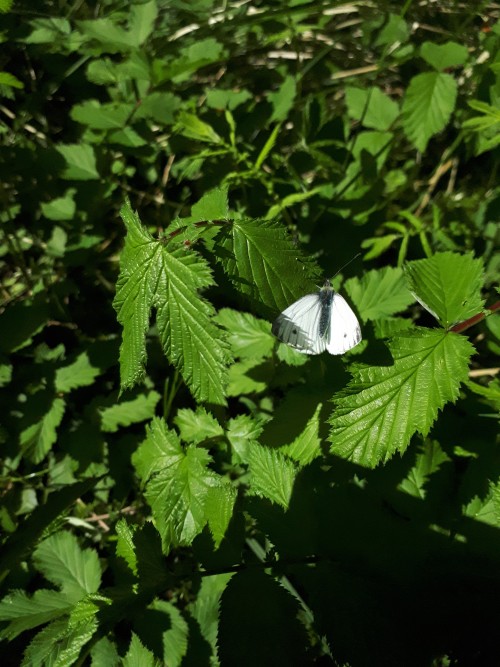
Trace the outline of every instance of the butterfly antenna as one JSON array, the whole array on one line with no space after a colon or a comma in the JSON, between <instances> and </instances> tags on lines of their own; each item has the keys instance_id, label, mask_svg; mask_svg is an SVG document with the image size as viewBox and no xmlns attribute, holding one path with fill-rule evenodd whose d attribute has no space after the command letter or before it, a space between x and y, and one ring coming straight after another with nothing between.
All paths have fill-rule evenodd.
<instances>
[{"instance_id":1,"label":"butterfly antenna","mask_svg":"<svg viewBox=\"0 0 500 667\"><path fill-rule=\"evenodd\" d=\"M332 280L345 268L349 265L356 259L360 256L361 256L361 251L354 256L338 270L332 278L331 280Z\"/></svg>"}]
</instances>

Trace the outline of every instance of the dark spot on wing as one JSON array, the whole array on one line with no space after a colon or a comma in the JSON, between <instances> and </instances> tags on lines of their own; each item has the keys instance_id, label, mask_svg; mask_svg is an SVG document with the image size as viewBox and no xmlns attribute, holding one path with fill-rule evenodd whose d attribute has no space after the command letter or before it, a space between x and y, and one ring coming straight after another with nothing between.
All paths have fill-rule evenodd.
<instances>
[{"instance_id":1,"label":"dark spot on wing","mask_svg":"<svg viewBox=\"0 0 500 667\"><path fill-rule=\"evenodd\" d=\"M292 332L295 336L297 333L297 329L294 328L292 331Z\"/></svg>"}]
</instances>

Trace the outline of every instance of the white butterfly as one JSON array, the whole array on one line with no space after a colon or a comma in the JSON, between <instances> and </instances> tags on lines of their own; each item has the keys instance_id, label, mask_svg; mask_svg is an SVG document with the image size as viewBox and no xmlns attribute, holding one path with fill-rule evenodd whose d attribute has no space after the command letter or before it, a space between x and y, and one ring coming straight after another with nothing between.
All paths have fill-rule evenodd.
<instances>
[{"instance_id":1,"label":"white butterfly","mask_svg":"<svg viewBox=\"0 0 500 667\"><path fill-rule=\"evenodd\" d=\"M302 297L287 308L277 317L272 326L272 331L275 336L285 343L305 354L318 354L326 350L333 355L341 355L358 344L362 338L359 323L354 313L343 297L334 291L328 279L319 292Z\"/></svg>"}]
</instances>

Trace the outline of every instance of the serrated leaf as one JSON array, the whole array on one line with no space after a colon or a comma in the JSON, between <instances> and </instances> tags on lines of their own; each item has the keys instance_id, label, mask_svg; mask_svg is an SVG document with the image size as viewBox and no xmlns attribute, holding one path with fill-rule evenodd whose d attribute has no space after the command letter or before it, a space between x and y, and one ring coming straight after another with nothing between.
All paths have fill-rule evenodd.
<instances>
[{"instance_id":1,"label":"serrated leaf","mask_svg":"<svg viewBox=\"0 0 500 667\"><path fill-rule=\"evenodd\" d=\"M183 449L175 432L168 430L165 423L156 417L147 428L147 437L132 457L133 463L146 486L145 495L150 505L165 548L173 546L190 544L196 535L200 533L206 523L205 504L209 488L217 483L217 479L207 466L210 460L208 452L190 445Z\"/></svg>"},{"instance_id":2,"label":"serrated leaf","mask_svg":"<svg viewBox=\"0 0 500 667\"><path fill-rule=\"evenodd\" d=\"M255 360L261 359L270 355L276 343L276 339L271 332L271 323L255 317L250 314L225 308L220 310L215 319L222 326L228 331L228 340L235 357L246 358L251 358Z\"/></svg>"},{"instance_id":3,"label":"serrated leaf","mask_svg":"<svg viewBox=\"0 0 500 667\"><path fill-rule=\"evenodd\" d=\"M143 645L135 633L132 633L132 637L129 649L122 662L123 667L159 667L160 661L155 658L153 653Z\"/></svg>"},{"instance_id":4,"label":"serrated leaf","mask_svg":"<svg viewBox=\"0 0 500 667\"><path fill-rule=\"evenodd\" d=\"M283 310L300 296L318 289L310 279L314 272L313 267L302 258L297 248L292 245L290 238L281 224L275 221L242 219L224 227L217 237L216 251L217 256L229 278L237 288L258 306L263 304L275 313Z\"/></svg>"},{"instance_id":5,"label":"serrated leaf","mask_svg":"<svg viewBox=\"0 0 500 667\"><path fill-rule=\"evenodd\" d=\"M442 464L451 460L438 443L434 441L427 441L424 445L423 450L419 452L414 465L408 473L405 479L399 484L399 488L409 494L417 498L424 499L426 496L426 490L425 486L430 476L438 470Z\"/></svg>"},{"instance_id":6,"label":"serrated leaf","mask_svg":"<svg viewBox=\"0 0 500 667\"><path fill-rule=\"evenodd\" d=\"M188 650L189 626L181 611L173 604L162 600L155 600L151 606L153 610L164 615L168 618L168 629L163 634L163 647L164 665L168 665L168 667L180 667Z\"/></svg>"},{"instance_id":7,"label":"serrated leaf","mask_svg":"<svg viewBox=\"0 0 500 667\"><path fill-rule=\"evenodd\" d=\"M221 188L215 188L206 193L201 199L192 206L191 211L191 217L195 220L201 221L220 220L225 220L229 217L228 196L228 186Z\"/></svg>"},{"instance_id":8,"label":"serrated leaf","mask_svg":"<svg viewBox=\"0 0 500 667\"><path fill-rule=\"evenodd\" d=\"M156 308L157 316L156 321L165 354L171 363L178 368L187 385L198 400L221 404L225 404L224 389L226 378L226 367L230 359L227 346L213 320L214 308L198 294L198 289L214 284L207 262L194 252L179 248L171 253L163 243L154 240L142 226L128 203L122 209L122 216L127 228L125 247L121 259L121 268L114 304L120 322L123 326L123 338L120 352L121 382L122 388L130 387L143 378L146 356L145 335L148 328L151 309Z\"/></svg>"},{"instance_id":9,"label":"serrated leaf","mask_svg":"<svg viewBox=\"0 0 500 667\"><path fill-rule=\"evenodd\" d=\"M97 168L96 159L93 147L89 144L79 143L81 144L56 145L55 148L63 157L66 163L66 168L60 177L70 180L92 180L100 178Z\"/></svg>"},{"instance_id":10,"label":"serrated leaf","mask_svg":"<svg viewBox=\"0 0 500 667\"><path fill-rule=\"evenodd\" d=\"M208 521L209 528L213 538L215 547L217 550L225 534L233 513L234 505L236 501L237 493L235 488L229 483L222 483L219 485L210 487L207 495L205 509Z\"/></svg>"},{"instance_id":11,"label":"serrated leaf","mask_svg":"<svg viewBox=\"0 0 500 667\"><path fill-rule=\"evenodd\" d=\"M319 437L320 415L323 403L319 403L314 413L309 419L303 431L290 444L280 448L281 452L302 466L306 465L319 456L321 456L321 438Z\"/></svg>"},{"instance_id":12,"label":"serrated leaf","mask_svg":"<svg viewBox=\"0 0 500 667\"><path fill-rule=\"evenodd\" d=\"M234 451L242 461L248 461L248 452L258 441L259 436L262 432L262 426L256 422L253 418L248 415L240 415L230 420L228 424L226 435Z\"/></svg>"},{"instance_id":13,"label":"serrated leaf","mask_svg":"<svg viewBox=\"0 0 500 667\"><path fill-rule=\"evenodd\" d=\"M268 448L254 443L248 453L248 462L251 475L250 492L261 497L269 499L287 509L289 504L297 471L293 462L276 449Z\"/></svg>"},{"instance_id":14,"label":"serrated leaf","mask_svg":"<svg viewBox=\"0 0 500 667\"><path fill-rule=\"evenodd\" d=\"M57 430L63 418L65 409L65 401L61 398L53 398L47 407L43 415L40 415L36 422L23 429L20 435L20 444L25 456L35 463L41 462L45 457L57 439ZM38 394L33 395L36 398Z\"/></svg>"},{"instance_id":15,"label":"serrated leaf","mask_svg":"<svg viewBox=\"0 0 500 667\"><path fill-rule=\"evenodd\" d=\"M26 650L21 667L34 667L50 665L54 667L66 667L75 663L83 646L92 638L97 628L97 619L91 618L80 623L71 625L68 619L60 619L55 621L38 633L34 638Z\"/></svg>"},{"instance_id":16,"label":"serrated leaf","mask_svg":"<svg viewBox=\"0 0 500 667\"><path fill-rule=\"evenodd\" d=\"M78 601L87 594L96 592L99 588L101 580L101 570L97 554L93 549L81 549L75 536L67 532L59 532L49 537L40 544L34 552L33 559L36 566L45 576L48 580L61 588L68 598L74 601Z\"/></svg>"},{"instance_id":17,"label":"serrated leaf","mask_svg":"<svg viewBox=\"0 0 500 667\"><path fill-rule=\"evenodd\" d=\"M379 270L371 270L360 279L352 278L346 281L345 288L348 294L357 307L359 314L364 321L386 318L403 310L415 300L408 289L402 269L389 267Z\"/></svg>"},{"instance_id":18,"label":"serrated leaf","mask_svg":"<svg viewBox=\"0 0 500 667\"><path fill-rule=\"evenodd\" d=\"M125 561L133 574L137 576L137 558L134 545L134 528L127 523L125 519L120 519L116 525L117 540L116 547L116 555Z\"/></svg>"},{"instance_id":19,"label":"serrated leaf","mask_svg":"<svg viewBox=\"0 0 500 667\"><path fill-rule=\"evenodd\" d=\"M208 577L203 577L197 595L196 599L189 607L189 611L192 617L195 618L199 625L201 633L204 638L212 648L213 654L216 655L217 651L217 636L219 620L219 616L220 598L228 582L234 573L224 573L215 575Z\"/></svg>"},{"instance_id":20,"label":"serrated leaf","mask_svg":"<svg viewBox=\"0 0 500 667\"><path fill-rule=\"evenodd\" d=\"M91 667L119 667L120 659L115 643L106 637L103 637L94 644L91 649Z\"/></svg>"},{"instance_id":21,"label":"serrated leaf","mask_svg":"<svg viewBox=\"0 0 500 667\"><path fill-rule=\"evenodd\" d=\"M151 0L132 5L131 7L129 27L130 33L134 35L136 42L137 47L144 43L153 31L158 12L158 8L156 0Z\"/></svg>"},{"instance_id":22,"label":"serrated leaf","mask_svg":"<svg viewBox=\"0 0 500 667\"><path fill-rule=\"evenodd\" d=\"M134 104L118 103L114 102L102 104L96 100L88 100L73 106L70 112L72 119L93 129L108 130L123 128L134 109Z\"/></svg>"},{"instance_id":23,"label":"serrated leaf","mask_svg":"<svg viewBox=\"0 0 500 667\"><path fill-rule=\"evenodd\" d=\"M294 77L288 74L283 81L278 91L269 93L267 97L273 109L269 122L270 123L277 121L284 121L292 108L296 94L296 82Z\"/></svg>"},{"instance_id":24,"label":"serrated leaf","mask_svg":"<svg viewBox=\"0 0 500 667\"><path fill-rule=\"evenodd\" d=\"M455 67L463 65L466 61L468 57L468 50L465 45L450 41L440 45L427 41L420 46L420 54L422 58L438 71L441 71L451 67Z\"/></svg>"},{"instance_id":25,"label":"serrated leaf","mask_svg":"<svg viewBox=\"0 0 500 667\"><path fill-rule=\"evenodd\" d=\"M394 362L392 366L354 368L353 379L346 388L334 396L335 409L330 421L332 428L330 436L332 453L370 467L386 461L397 451L404 452L415 432L427 435L439 411L447 403L457 400L460 383L465 382L468 376L468 360L475 350L465 337L439 330L417 329L402 333L388 344Z\"/></svg>"},{"instance_id":26,"label":"serrated leaf","mask_svg":"<svg viewBox=\"0 0 500 667\"><path fill-rule=\"evenodd\" d=\"M178 428L180 433L181 439L187 442L197 444L211 438L216 438L224 435L224 430L216 419L201 406L195 411L188 409L179 409L174 420L174 422Z\"/></svg>"},{"instance_id":27,"label":"serrated leaf","mask_svg":"<svg viewBox=\"0 0 500 667\"><path fill-rule=\"evenodd\" d=\"M101 422L101 429L105 432L115 432L121 428L150 419L154 416L156 407L162 396L157 392L153 390L144 394L140 394L135 398L129 401L122 401L109 407L100 410Z\"/></svg>"},{"instance_id":28,"label":"serrated leaf","mask_svg":"<svg viewBox=\"0 0 500 667\"><path fill-rule=\"evenodd\" d=\"M175 126L175 130L187 138L211 144L217 145L222 143L222 139L212 127L193 114L183 111L177 116L177 121Z\"/></svg>"},{"instance_id":29,"label":"serrated leaf","mask_svg":"<svg viewBox=\"0 0 500 667\"><path fill-rule=\"evenodd\" d=\"M483 281L483 264L481 259L476 259L470 254L459 255L451 252L439 253L428 259L418 260L407 263L405 267L405 274L409 288L421 305L437 319L443 327L448 328L454 324L465 320L481 312L483 308L484 302L480 294Z\"/></svg>"},{"instance_id":30,"label":"serrated leaf","mask_svg":"<svg viewBox=\"0 0 500 667\"><path fill-rule=\"evenodd\" d=\"M76 357L75 361L68 365L57 369L55 373L55 387L58 392L67 393L76 388L91 385L97 376L101 373L101 369L92 366L87 352L83 352Z\"/></svg>"},{"instance_id":31,"label":"serrated leaf","mask_svg":"<svg viewBox=\"0 0 500 667\"><path fill-rule=\"evenodd\" d=\"M408 138L419 151L424 151L430 138L444 129L455 107L457 92L457 83L451 75L439 72L430 72L416 75L411 81L407 89L403 103L402 111L403 117L403 128Z\"/></svg>"},{"instance_id":32,"label":"serrated leaf","mask_svg":"<svg viewBox=\"0 0 500 667\"><path fill-rule=\"evenodd\" d=\"M354 87L347 87L345 92L347 109L350 117L361 122L364 127L382 131L388 130L399 115L399 108L398 104L376 87L365 89Z\"/></svg>"},{"instance_id":33,"label":"serrated leaf","mask_svg":"<svg viewBox=\"0 0 500 667\"><path fill-rule=\"evenodd\" d=\"M63 593L51 590L40 589L30 597L23 591L18 590L9 594L0 601L0 621L10 621L9 625L0 631L0 639L12 640L21 633L57 618L70 612L74 603Z\"/></svg>"}]
</instances>

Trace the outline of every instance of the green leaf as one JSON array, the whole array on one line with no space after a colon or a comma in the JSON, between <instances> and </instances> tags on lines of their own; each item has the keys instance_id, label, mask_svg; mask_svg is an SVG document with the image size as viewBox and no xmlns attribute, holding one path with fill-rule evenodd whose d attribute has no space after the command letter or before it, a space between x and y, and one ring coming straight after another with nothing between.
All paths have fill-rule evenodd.
<instances>
[{"instance_id":1,"label":"green leaf","mask_svg":"<svg viewBox=\"0 0 500 667\"><path fill-rule=\"evenodd\" d=\"M249 451L258 443L258 439L262 431L262 426L248 415L239 415L229 421L226 434L229 441L234 451L241 461L248 461Z\"/></svg>"},{"instance_id":2,"label":"green leaf","mask_svg":"<svg viewBox=\"0 0 500 667\"><path fill-rule=\"evenodd\" d=\"M468 50L465 45L450 41L440 45L427 41L422 44L420 48L420 54L423 59L438 71L441 71L453 67L457 67L462 65L468 60Z\"/></svg>"},{"instance_id":3,"label":"green leaf","mask_svg":"<svg viewBox=\"0 0 500 667\"><path fill-rule=\"evenodd\" d=\"M132 386L143 378L146 358L145 335L148 328L151 309L155 306L157 313L156 321L164 351L170 362L178 368L188 386L197 400L225 404L224 389L226 378L226 366L230 360L227 346L213 320L214 308L199 296L198 290L213 284L212 276L205 260L195 252L180 248L170 252L164 244L154 240L144 228L128 203L122 208L122 216L127 227L127 237L121 259L121 271L118 281L114 305L119 321L123 326L123 338L120 352L121 382L122 389Z\"/></svg>"},{"instance_id":4,"label":"green leaf","mask_svg":"<svg viewBox=\"0 0 500 667\"><path fill-rule=\"evenodd\" d=\"M9 594L0 601L0 621L10 621L7 627L3 628L0 634L0 639L6 639L10 641L23 632L41 625L70 612L73 607L74 602L64 594L57 591L40 589L30 597L23 591L15 591Z\"/></svg>"},{"instance_id":5,"label":"green leaf","mask_svg":"<svg viewBox=\"0 0 500 667\"><path fill-rule=\"evenodd\" d=\"M120 658L115 643L106 637L103 637L92 646L91 653L91 663L92 667L117 667L120 663Z\"/></svg>"},{"instance_id":6,"label":"green leaf","mask_svg":"<svg viewBox=\"0 0 500 667\"><path fill-rule=\"evenodd\" d=\"M41 462L45 457L57 439L57 430L63 418L66 405L64 399L58 398L48 397L45 392L39 392L31 397L31 401L39 400L40 394L44 394L43 401L40 401L39 407L42 414L33 415L35 422L24 428L20 434L20 444L25 456L35 463ZM45 399L49 400L48 404Z\"/></svg>"},{"instance_id":7,"label":"green leaf","mask_svg":"<svg viewBox=\"0 0 500 667\"><path fill-rule=\"evenodd\" d=\"M216 253L230 279L238 289L257 305L262 303L277 314L302 295L317 289L310 279L313 274L312 266L301 257L298 249L293 246L286 231L280 223L273 221L242 219L224 227L217 237Z\"/></svg>"},{"instance_id":8,"label":"green leaf","mask_svg":"<svg viewBox=\"0 0 500 667\"><path fill-rule=\"evenodd\" d=\"M142 45L153 32L158 13L158 9L156 0L151 0L131 5L131 10L129 26L130 33L134 36L137 46Z\"/></svg>"},{"instance_id":9,"label":"green leaf","mask_svg":"<svg viewBox=\"0 0 500 667\"><path fill-rule=\"evenodd\" d=\"M426 485L430 476L438 470L444 463L452 461L436 441L429 441L424 444L423 450L419 452L414 465L408 473L405 479L400 483L398 488L417 498L423 499L427 496Z\"/></svg>"},{"instance_id":10,"label":"green leaf","mask_svg":"<svg viewBox=\"0 0 500 667\"><path fill-rule=\"evenodd\" d=\"M179 430L181 439L187 442L197 444L206 440L219 437L224 435L224 430L216 419L202 407L198 407L195 411L186 408L178 410L174 422Z\"/></svg>"},{"instance_id":11,"label":"green leaf","mask_svg":"<svg viewBox=\"0 0 500 667\"><path fill-rule=\"evenodd\" d=\"M273 110L269 122L270 123L277 121L278 122L284 121L293 107L297 89L295 78L291 75L285 76L285 78L278 91L269 93L267 97L268 101L271 103Z\"/></svg>"},{"instance_id":12,"label":"green leaf","mask_svg":"<svg viewBox=\"0 0 500 667\"><path fill-rule=\"evenodd\" d=\"M198 622L202 636L212 648L213 654L217 655L217 640L219 620L220 598L228 582L234 573L224 573L210 576L211 577L203 577L197 595L196 599L189 607L189 611L192 617Z\"/></svg>"},{"instance_id":13,"label":"green leaf","mask_svg":"<svg viewBox=\"0 0 500 667\"><path fill-rule=\"evenodd\" d=\"M84 102L73 106L70 113L71 117L76 121L89 127L95 129L107 130L114 129L120 129L124 127L134 108L134 104L128 104L112 102L112 103L101 104L96 100L87 100Z\"/></svg>"},{"instance_id":14,"label":"green leaf","mask_svg":"<svg viewBox=\"0 0 500 667\"><path fill-rule=\"evenodd\" d=\"M11 73L0 71L0 86L5 86L14 88L19 89L23 89L25 84L12 74Z\"/></svg>"},{"instance_id":15,"label":"green leaf","mask_svg":"<svg viewBox=\"0 0 500 667\"><path fill-rule=\"evenodd\" d=\"M364 274L362 278L352 278L346 281L345 288L349 296L356 306L363 321L375 320L385 318L402 311L413 302L414 298L408 289L402 269L389 267L378 270L372 270Z\"/></svg>"},{"instance_id":16,"label":"green leaf","mask_svg":"<svg viewBox=\"0 0 500 667\"><path fill-rule=\"evenodd\" d=\"M75 217L76 205L73 196L75 193L75 189L70 189L65 196L52 199L50 202L41 202L41 209L45 218L56 221L67 220L71 220Z\"/></svg>"},{"instance_id":17,"label":"green leaf","mask_svg":"<svg viewBox=\"0 0 500 667\"><path fill-rule=\"evenodd\" d=\"M132 637L129 649L122 662L123 667L160 667L160 661L155 658L153 653L143 645L135 633L132 633Z\"/></svg>"},{"instance_id":18,"label":"green leaf","mask_svg":"<svg viewBox=\"0 0 500 667\"><path fill-rule=\"evenodd\" d=\"M410 262L405 266L405 273L410 289L419 303L435 317L443 327L448 328L454 324L482 312L484 303L480 293L483 282L483 264L481 259L474 259L471 254L460 255L452 252L439 253L428 259L418 260Z\"/></svg>"},{"instance_id":19,"label":"green leaf","mask_svg":"<svg viewBox=\"0 0 500 667\"><path fill-rule=\"evenodd\" d=\"M208 452L190 445L183 450L176 434L168 429L162 420L155 418L147 428L147 437L132 458L133 463L146 487L145 496L152 509L157 527L162 537L162 541L166 550L173 546L190 544L196 535L200 533L206 523L205 504L209 488L218 482L207 466L210 460Z\"/></svg>"},{"instance_id":20,"label":"green leaf","mask_svg":"<svg viewBox=\"0 0 500 667\"><path fill-rule=\"evenodd\" d=\"M54 584L61 587L62 591L73 601L77 601L86 595L98 591L101 580L101 570L97 554L93 549L81 549L75 536L67 532L59 532L45 539L37 548L34 553L33 558L36 567L43 573L46 578Z\"/></svg>"},{"instance_id":21,"label":"green leaf","mask_svg":"<svg viewBox=\"0 0 500 667\"><path fill-rule=\"evenodd\" d=\"M230 521L232 517L237 495L236 489L229 483L221 483L220 485L210 487L207 495L205 509L208 521L209 528L213 538L215 547L217 550L225 535Z\"/></svg>"},{"instance_id":22,"label":"green leaf","mask_svg":"<svg viewBox=\"0 0 500 667\"><path fill-rule=\"evenodd\" d=\"M67 393L76 388L91 385L95 379L102 371L91 364L88 354L85 351L78 355L74 362L66 366L57 369L55 375L55 387L58 392Z\"/></svg>"},{"instance_id":23,"label":"green leaf","mask_svg":"<svg viewBox=\"0 0 500 667\"><path fill-rule=\"evenodd\" d=\"M120 519L116 525L117 540L116 547L116 555L125 561L133 574L137 575L138 571L137 564L137 558L134 543L134 528L127 523L125 519Z\"/></svg>"},{"instance_id":24,"label":"green leaf","mask_svg":"<svg viewBox=\"0 0 500 667\"><path fill-rule=\"evenodd\" d=\"M181 667L182 664L188 650L188 640L190 627L180 610L173 604L162 600L154 600L151 606L152 610L165 616L168 621L164 624L167 628L163 633L163 664L169 667Z\"/></svg>"},{"instance_id":25,"label":"green leaf","mask_svg":"<svg viewBox=\"0 0 500 667\"><path fill-rule=\"evenodd\" d=\"M304 466L308 464L313 460L321 455L321 439L319 435L320 421L320 415L323 404L319 403L314 413L308 421L304 429L290 444L280 448L281 452L298 463L299 465Z\"/></svg>"},{"instance_id":26,"label":"green leaf","mask_svg":"<svg viewBox=\"0 0 500 667\"><path fill-rule=\"evenodd\" d=\"M221 138L213 128L193 114L183 111L178 115L175 129L177 132L188 138L207 143L217 145L223 143Z\"/></svg>"},{"instance_id":27,"label":"green leaf","mask_svg":"<svg viewBox=\"0 0 500 667\"><path fill-rule=\"evenodd\" d=\"M154 416L156 407L162 396L157 392L153 390L144 394L140 394L135 398L129 401L122 401L109 407L100 410L101 422L101 429L105 432L115 432L121 428L150 419Z\"/></svg>"},{"instance_id":28,"label":"green leaf","mask_svg":"<svg viewBox=\"0 0 500 667\"><path fill-rule=\"evenodd\" d=\"M229 217L228 196L228 187L215 188L205 193L201 199L192 206L191 211L191 216L195 221L225 220Z\"/></svg>"},{"instance_id":29,"label":"green leaf","mask_svg":"<svg viewBox=\"0 0 500 667\"><path fill-rule=\"evenodd\" d=\"M377 367L358 367L354 369L353 378L348 387L334 396L335 410L330 420L332 427L330 438L332 453L370 467L386 461L397 451L404 452L414 433L419 432L426 437L438 413L445 404L457 400L460 383L467 381L469 357L474 353L474 348L464 337L441 330L430 330L418 328L401 334L388 344L394 361L393 365Z\"/></svg>"},{"instance_id":30,"label":"green leaf","mask_svg":"<svg viewBox=\"0 0 500 667\"><path fill-rule=\"evenodd\" d=\"M403 115L403 128L408 138L420 152L425 151L428 142L431 137L444 129L455 107L457 92L457 84L451 75L437 72L421 73L413 77L407 89L403 103L402 111Z\"/></svg>"},{"instance_id":31,"label":"green leaf","mask_svg":"<svg viewBox=\"0 0 500 667\"><path fill-rule=\"evenodd\" d=\"M66 168L61 176L62 178L70 180L82 180L80 181L99 179L100 176L97 170L96 159L93 146L83 143L78 144L69 144L67 145L59 144L54 147L63 157L66 163Z\"/></svg>"},{"instance_id":32,"label":"green leaf","mask_svg":"<svg viewBox=\"0 0 500 667\"><path fill-rule=\"evenodd\" d=\"M287 509L289 504L297 471L294 463L277 450L255 444L248 451L248 462L251 475L250 492L261 497L269 499Z\"/></svg>"},{"instance_id":33,"label":"green leaf","mask_svg":"<svg viewBox=\"0 0 500 667\"><path fill-rule=\"evenodd\" d=\"M233 353L235 357L239 357L243 359L250 358L254 360L258 360L270 355L275 345L276 340L271 331L271 324L265 320L259 319L248 313L232 310L228 308L221 309L215 319L222 326L228 331L228 339Z\"/></svg>"},{"instance_id":34,"label":"green leaf","mask_svg":"<svg viewBox=\"0 0 500 667\"><path fill-rule=\"evenodd\" d=\"M347 87L345 91L347 108L349 116L354 119L361 122L364 127L382 131L388 130L399 115L399 108L398 104L376 87L365 89L354 87Z\"/></svg>"}]
</instances>

